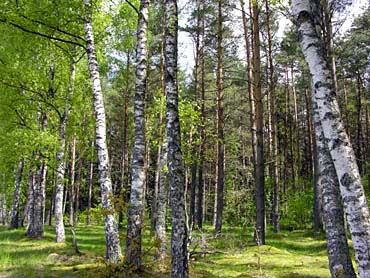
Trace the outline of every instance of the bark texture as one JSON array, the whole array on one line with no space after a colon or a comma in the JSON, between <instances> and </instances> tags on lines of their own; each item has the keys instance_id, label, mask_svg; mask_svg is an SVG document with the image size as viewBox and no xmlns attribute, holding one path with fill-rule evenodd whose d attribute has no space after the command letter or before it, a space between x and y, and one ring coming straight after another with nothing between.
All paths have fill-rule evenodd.
<instances>
[{"instance_id":1,"label":"bark texture","mask_svg":"<svg viewBox=\"0 0 370 278\"><path fill-rule=\"evenodd\" d=\"M167 161L167 152L168 154L167 146L167 142L163 142L161 149L160 162L158 166L160 170L159 172L158 193L157 198L156 211L155 234L158 241L157 258L161 260L165 259L166 255L166 237L167 239L166 232L166 220L167 202L168 196Z\"/></svg>"},{"instance_id":2,"label":"bark texture","mask_svg":"<svg viewBox=\"0 0 370 278\"><path fill-rule=\"evenodd\" d=\"M185 205L184 192L185 188L184 171L182 160L180 133L180 127L178 105L177 68L177 46L178 24L177 0L165 0L165 81L166 103L166 125L167 131L168 153L169 186L170 188L170 204L172 211L172 236L171 241L172 269L171 276L177 278L188 277L188 268L187 231Z\"/></svg>"},{"instance_id":3,"label":"bark texture","mask_svg":"<svg viewBox=\"0 0 370 278\"><path fill-rule=\"evenodd\" d=\"M224 95L223 82L223 58L224 52L222 42L223 44L223 20L222 5L223 1L219 0L218 3L217 31L217 63L216 84L217 90L216 101L217 113L216 111L217 121L217 163L216 167L217 171L217 178L215 200L215 206L214 225L216 234L220 234L222 229L222 218L224 203L224 171L225 173L224 164L224 119L223 96Z\"/></svg>"},{"instance_id":4,"label":"bark texture","mask_svg":"<svg viewBox=\"0 0 370 278\"><path fill-rule=\"evenodd\" d=\"M68 92L68 97L66 101L63 115L60 119L60 123L59 140L60 140L59 151L57 152L56 159L57 170L56 177L55 195L54 204L55 222L56 238L56 242L65 242L65 231L63 219L63 199L64 187L65 165L65 148L66 140L65 138L66 128L70 106L69 102L74 90L75 70L75 63L76 62L72 61L70 67L70 76Z\"/></svg>"},{"instance_id":5,"label":"bark texture","mask_svg":"<svg viewBox=\"0 0 370 278\"><path fill-rule=\"evenodd\" d=\"M32 199L30 205L29 214L30 216L26 234L28 237L33 238L39 239L43 237L44 229L44 214L45 192L46 177L47 169L47 165L45 160L42 160L36 175L36 177L32 187Z\"/></svg>"},{"instance_id":6,"label":"bark texture","mask_svg":"<svg viewBox=\"0 0 370 278\"><path fill-rule=\"evenodd\" d=\"M265 200L264 177L264 141L263 130L264 126L263 113L263 97L261 87L261 61L260 56L259 17L260 9L256 0L252 2L253 21L253 84L254 88L253 89L255 96L255 103L256 115L255 119L256 125L256 142L255 173L255 178L256 188L255 192L256 208L256 221L255 240L257 245L265 245Z\"/></svg>"},{"instance_id":7,"label":"bark texture","mask_svg":"<svg viewBox=\"0 0 370 278\"><path fill-rule=\"evenodd\" d=\"M334 89L334 83L328 63L324 54L324 49L322 40L317 33L312 8L309 0L294 0L292 3L293 7L293 11L298 29L300 42L302 50L309 67L313 82L314 98L317 103L319 114L324 136L327 141L330 154L334 164L340 185L340 189L351 235L360 277L370 277L370 219L369 210L360 175L353 150L341 119Z\"/></svg>"},{"instance_id":8,"label":"bark texture","mask_svg":"<svg viewBox=\"0 0 370 278\"><path fill-rule=\"evenodd\" d=\"M125 259L130 268L136 270L140 268L142 259L141 235L144 219L144 195L146 178L145 161L145 98L147 86L147 29L149 2L148 0L140 0L140 6L137 30L136 61L136 84L134 108L134 124L135 128L133 154L132 169L132 180L130 202L128 213L128 222Z\"/></svg>"},{"instance_id":9,"label":"bark texture","mask_svg":"<svg viewBox=\"0 0 370 278\"><path fill-rule=\"evenodd\" d=\"M99 70L96 54L92 24L92 4L90 0L84 0L84 4L86 9L84 24L88 62L93 94L94 109L96 121L95 127L96 137L96 145L98 157L98 168L100 188L101 190L102 206L105 211L105 221L106 258L109 262L118 263L121 256L121 250L117 224L114 215L114 208L111 200L113 196L112 189L112 185L109 164L109 159L106 138L106 119Z\"/></svg>"},{"instance_id":10,"label":"bark texture","mask_svg":"<svg viewBox=\"0 0 370 278\"><path fill-rule=\"evenodd\" d=\"M313 101L313 117L316 142L318 165L318 178L317 183L322 193L322 197L323 211L323 215L327 240L327 246L330 272L333 278L340 277L356 277L353 267L350 255L345 231L343 206L342 206L338 180L336 174L335 168L331 157L329 151L323 132L318 112L318 108L315 99Z\"/></svg>"},{"instance_id":11,"label":"bark texture","mask_svg":"<svg viewBox=\"0 0 370 278\"><path fill-rule=\"evenodd\" d=\"M10 228L12 228L17 229L19 225L19 205L21 189L21 184L24 166L24 161L22 158L18 166L15 182L15 187L13 199L12 210Z\"/></svg>"}]
</instances>

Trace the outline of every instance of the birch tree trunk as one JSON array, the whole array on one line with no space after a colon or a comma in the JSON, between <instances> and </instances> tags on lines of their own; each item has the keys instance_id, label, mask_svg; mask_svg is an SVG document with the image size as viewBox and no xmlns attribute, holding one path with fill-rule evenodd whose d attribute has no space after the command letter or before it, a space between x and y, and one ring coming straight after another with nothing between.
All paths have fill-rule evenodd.
<instances>
[{"instance_id":1,"label":"birch tree trunk","mask_svg":"<svg viewBox=\"0 0 370 278\"><path fill-rule=\"evenodd\" d=\"M159 242L157 252L157 258L163 261L166 256L166 238L167 240L166 233L166 213L168 194L168 190L167 167L166 168L167 161L167 152L168 152L166 139L162 144L161 149L160 162L158 166L160 170L159 173L158 192L157 199L156 212L155 233L156 237Z\"/></svg>"},{"instance_id":2,"label":"birch tree trunk","mask_svg":"<svg viewBox=\"0 0 370 278\"><path fill-rule=\"evenodd\" d=\"M74 134L72 139L71 152L71 156L70 175L69 196L69 224L71 227L73 226L74 212L75 189L75 175L76 155L76 134Z\"/></svg>"},{"instance_id":3,"label":"birch tree trunk","mask_svg":"<svg viewBox=\"0 0 370 278\"><path fill-rule=\"evenodd\" d=\"M204 194L204 176L205 145L206 135L204 126L200 126L199 137L200 144L199 149L199 162L198 173L197 192L195 204L195 221L199 229L202 229L203 223L203 214L204 208L203 204ZM200 17L201 23L199 26L202 39L202 46L199 47L200 51L199 55L200 61L200 86L200 118L202 123L204 123L206 115L205 114L205 57L205 19L202 17ZM204 0L201 0L199 7L200 10L204 10L205 8Z\"/></svg>"},{"instance_id":4,"label":"birch tree trunk","mask_svg":"<svg viewBox=\"0 0 370 278\"><path fill-rule=\"evenodd\" d=\"M118 263L121 256L121 251L117 224L114 215L114 208L111 200L113 196L108 151L106 139L106 119L99 71L95 48L92 24L92 4L90 0L84 0L86 12L84 24L88 62L91 81L92 85L95 115L96 119L95 129L96 135L96 145L98 157L98 163L99 181L101 190L102 206L105 211L105 229L106 251L106 258L109 262Z\"/></svg>"},{"instance_id":5,"label":"birch tree trunk","mask_svg":"<svg viewBox=\"0 0 370 278\"><path fill-rule=\"evenodd\" d=\"M47 167L47 162L45 158L41 158L40 152L36 159L39 160L39 164L35 180L33 184L32 191L32 201L30 204L31 208L29 212L30 212L30 216L26 234L31 238L39 239L43 237L44 229L45 190L46 183ZM40 128L43 132L46 129L48 121L47 112L42 112L40 116Z\"/></svg>"},{"instance_id":6,"label":"birch tree trunk","mask_svg":"<svg viewBox=\"0 0 370 278\"><path fill-rule=\"evenodd\" d=\"M315 99L313 99L313 117L316 142L318 166L318 186L321 190L322 194L323 215L327 240L327 246L329 261L329 266L331 274L333 278L340 277L356 277L352 264L345 231L344 218L344 213L339 188L339 184L335 169L323 132L318 112L318 107Z\"/></svg>"},{"instance_id":7,"label":"birch tree trunk","mask_svg":"<svg viewBox=\"0 0 370 278\"><path fill-rule=\"evenodd\" d=\"M35 181L33 185L32 192L32 201L30 204L31 208L30 209L30 217L26 233L28 237L32 238L39 239L43 237L44 229L44 211L45 191L46 175L47 171L47 167L45 159L43 159L38 169Z\"/></svg>"},{"instance_id":8,"label":"birch tree trunk","mask_svg":"<svg viewBox=\"0 0 370 278\"><path fill-rule=\"evenodd\" d=\"M334 83L329 66L325 58L322 39L317 33L311 6L309 0L294 0L292 3L293 11L298 29L300 42L302 50L309 67L313 82L314 97L317 103L324 136L328 143L328 147L335 167L338 179L340 183L340 189L351 235L360 277L370 277L370 217L369 210L360 175L356 162L355 156L341 119L334 89Z\"/></svg>"},{"instance_id":9,"label":"birch tree trunk","mask_svg":"<svg viewBox=\"0 0 370 278\"><path fill-rule=\"evenodd\" d=\"M29 170L28 179L28 187L26 201L25 206L24 204L23 222L27 222L27 228L30 222L31 212L32 208L31 204L33 203L33 190L35 181L35 177L32 165L31 165Z\"/></svg>"},{"instance_id":10,"label":"birch tree trunk","mask_svg":"<svg viewBox=\"0 0 370 278\"><path fill-rule=\"evenodd\" d=\"M89 163L89 171L88 188L88 202L87 213L86 224L89 225L91 224L91 216L92 200L93 182L94 164L91 160Z\"/></svg>"},{"instance_id":11,"label":"birch tree trunk","mask_svg":"<svg viewBox=\"0 0 370 278\"><path fill-rule=\"evenodd\" d=\"M136 61L136 86L134 106L134 122L135 128L133 154L132 169L132 181L130 197L130 203L128 211L128 222L125 259L127 264L134 270L140 269L142 263L141 236L144 214L144 195L146 178L145 163L145 98L147 87L147 27L149 4L149 0L141 0L137 30Z\"/></svg>"},{"instance_id":12,"label":"birch tree trunk","mask_svg":"<svg viewBox=\"0 0 370 278\"><path fill-rule=\"evenodd\" d=\"M65 231L63 219L63 199L64 187L65 165L65 147L66 141L65 136L68 117L70 106L69 102L74 90L75 70L75 63L72 59L70 67L70 78L69 82L68 95L65 105L64 112L60 120L59 143L59 150L56 156L57 171L56 180L54 208L55 212L55 222L56 238L56 242L65 242Z\"/></svg>"},{"instance_id":13,"label":"birch tree trunk","mask_svg":"<svg viewBox=\"0 0 370 278\"><path fill-rule=\"evenodd\" d=\"M10 227L11 228L17 229L19 226L19 205L21 189L21 184L24 166L24 161L22 158L18 166L15 182L15 187L13 201L12 207L12 211Z\"/></svg>"},{"instance_id":14,"label":"birch tree trunk","mask_svg":"<svg viewBox=\"0 0 370 278\"><path fill-rule=\"evenodd\" d=\"M170 188L170 204L172 211L172 236L171 241L172 269L171 276L177 278L188 277L188 270L187 231L184 192L185 187L184 176L184 170L182 160L179 114L178 107L177 66L177 46L178 24L177 0L165 0L165 81L166 103L166 125L167 131L168 153L169 186Z\"/></svg>"}]
</instances>

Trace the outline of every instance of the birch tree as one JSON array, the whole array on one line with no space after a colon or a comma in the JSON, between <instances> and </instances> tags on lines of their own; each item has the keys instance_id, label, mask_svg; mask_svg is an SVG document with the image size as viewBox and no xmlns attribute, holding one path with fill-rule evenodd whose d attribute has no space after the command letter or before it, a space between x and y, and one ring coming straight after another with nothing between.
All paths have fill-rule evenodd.
<instances>
[{"instance_id":1,"label":"birch tree","mask_svg":"<svg viewBox=\"0 0 370 278\"><path fill-rule=\"evenodd\" d=\"M313 94L318 106L319 116L323 130L324 137L327 141L328 146L336 171L340 186L340 190L350 230L360 277L370 277L370 217L369 210L360 175L356 162L354 152L342 122L336 98L334 81L331 75L330 67L324 55L324 48L322 40L317 32L314 19L316 15L313 13L310 1L306 0L293 0L292 4L295 21L298 29L300 43L305 59L308 64L312 79L314 92Z\"/></svg>"},{"instance_id":2,"label":"birch tree","mask_svg":"<svg viewBox=\"0 0 370 278\"><path fill-rule=\"evenodd\" d=\"M24 166L24 161L22 158L19 163L16 175L15 184L14 196L13 198L12 211L10 227L13 228L18 228L19 224L19 205L20 201L21 185L23 172Z\"/></svg>"},{"instance_id":3,"label":"birch tree","mask_svg":"<svg viewBox=\"0 0 370 278\"><path fill-rule=\"evenodd\" d=\"M135 129L132 168L132 180L130 200L130 204L128 212L128 222L126 248L126 263L136 270L141 267L142 254L141 253L141 233L144 219L144 194L146 178L145 163L145 98L147 87L147 28L149 4L149 0L141 0L139 14L137 30L136 61L136 86L134 108L134 121Z\"/></svg>"},{"instance_id":4,"label":"birch tree","mask_svg":"<svg viewBox=\"0 0 370 278\"><path fill-rule=\"evenodd\" d=\"M188 270L187 231L184 192L185 188L184 171L182 160L178 103L177 65L177 55L178 17L177 0L165 0L165 82L166 104L166 122L168 149L168 162L170 197L170 204L172 212L172 231L171 244L172 266L171 276L177 278L188 277Z\"/></svg>"},{"instance_id":5,"label":"birch tree","mask_svg":"<svg viewBox=\"0 0 370 278\"><path fill-rule=\"evenodd\" d=\"M106 259L113 263L118 263L121 256L121 250L117 224L114 215L114 209L111 198L113 198L111 177L109 165L109 159L106 138L106 118L98 64L96 54L92 21L92 4L90 0L84 0L85 11L84 26L86 41L86 48L90 75L92 86L93 99L95 116L96 124L95 122L96 144L98 159L98 168L100 188L101 190L102 206L105 211L104 219L106 247Z\"/></svg>"},{"instance_id":6,"label":"birch tree","mask_svg":"<svg viewBox=\"0 0 370 278\"><path fill-rule=\"evenodd\" d=\"M313 100L313 118L317 152L318 167L317 180L318 186L321 190L324 222L327 241L327 246L329 262L329 267L332 277L356 277L353 267L349 251L344 222L344 213L339 188L339 184L333 162L329 152L328 146L325 139L318 112L318 108L315 97Z\"/></svg>"}]
</instances>

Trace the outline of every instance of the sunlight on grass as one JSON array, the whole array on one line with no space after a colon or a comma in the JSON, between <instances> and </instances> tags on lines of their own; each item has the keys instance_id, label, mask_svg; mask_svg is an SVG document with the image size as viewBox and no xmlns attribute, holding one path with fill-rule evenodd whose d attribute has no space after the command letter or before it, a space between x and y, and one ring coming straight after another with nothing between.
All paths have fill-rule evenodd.
<instances>
[{"instance_id":1,"label":"sunlight on grass","mask_svg":"<svg viewBox=\"0 0 370 278\"><path fill-rule=\"evenodd\" d=\"M206 227L203 233L197 231L192 234L193 241L189 249L191 253L190 269L191 277L298 277L302 278L329 277L325 240L322 236L314 238L310 232L303 231L289 232L285 231L276 235L270 232L267 236L266 245L261 247L254 246L252 239L252 231L248 229L226 227L222 236L214 237L211 227ZM0 276L11 277L117 277L135 277L131 275L108 275L110 270L105 264L103 258L105 250L104 233L103 226L80 226L77 230L78 245L83 255L76 255L71 245L71 235L67 228L67 244L54 244L54 229L47 226L44 239L35 241L24 237L24 230L9 230L0 226ZM144 259L148 272L137 277L169 277L168 268L170 260L165 262L164 272L158 272L160 267L153 260L155 250L153 236L147 228L144 234L143 247ZM122 245L124 246L125 231L121 231Z\"/></svg>"}]
</instances>

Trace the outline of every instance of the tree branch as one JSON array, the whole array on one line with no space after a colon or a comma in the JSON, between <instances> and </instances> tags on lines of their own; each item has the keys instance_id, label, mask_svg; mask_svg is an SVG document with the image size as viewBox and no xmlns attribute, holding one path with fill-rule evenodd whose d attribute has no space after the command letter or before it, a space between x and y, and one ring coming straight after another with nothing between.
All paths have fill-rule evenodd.
<instances>
[{"instance_id":1,"label":"tree branch","mask_svg":"<svg viewBox=\"0 0 370 278\"><path fill-rule=\"evenodd\" d=\"M48 39L62 42L79 46L83 48L84 49L86 49L86 47L82 44L73 41L60 38L49 35L36 31L30 30L18 24L7 20L8 19L0 18L0 23L4 23L19 29L25 32L43 37Z\"/></svg>"}]
</instances>

